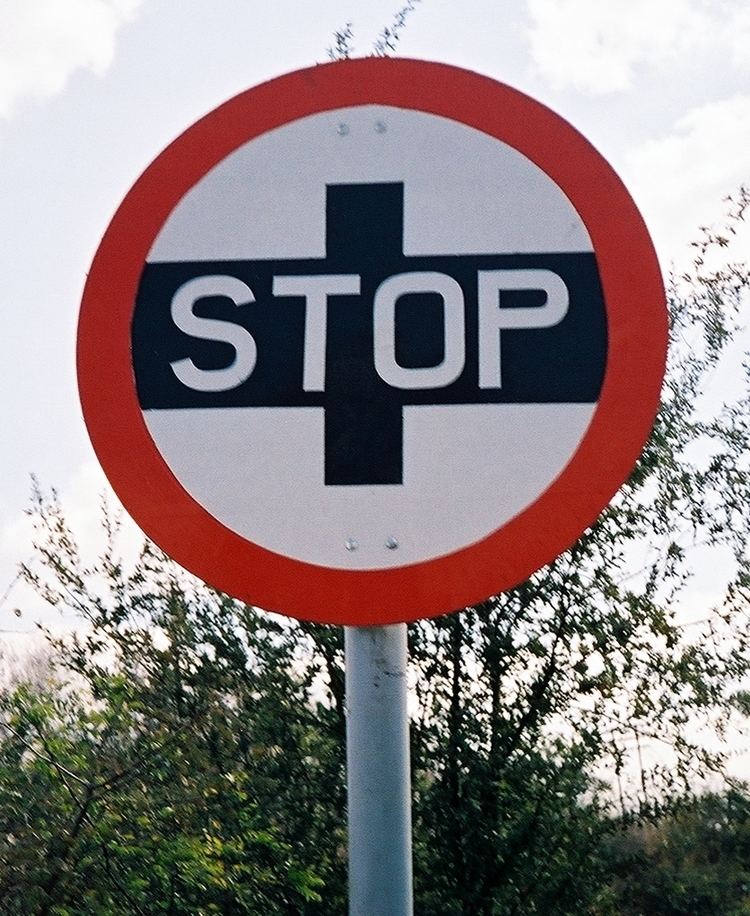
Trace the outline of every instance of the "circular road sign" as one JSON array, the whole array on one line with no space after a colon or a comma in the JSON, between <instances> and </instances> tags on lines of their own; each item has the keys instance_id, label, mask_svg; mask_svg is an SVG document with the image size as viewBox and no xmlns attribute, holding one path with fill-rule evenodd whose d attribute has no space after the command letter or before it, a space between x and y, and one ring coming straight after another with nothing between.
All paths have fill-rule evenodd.
<instances>
[{"instance_id":1,"label":"circular road sign","mask_svg":"<svg viewBox=\"0 0 750 916\"><path fill-rule=\"evenodd\" d=\"M235 97L194 124L154 161L123 200L95 256L83 297L78 342L79 383L85 420L103 469L134 520L174 559L211 584L243 600L300 618L356 625L382 624L444 614L513 586L562 552L593 522L631 471L650 429L658 402L666 351L666 301L656 257L642 218L616 174L583 137L557 115L515 90L472 72L423 61L369 58L323 65L282 76Z\"/></svg>"}]
</instances>

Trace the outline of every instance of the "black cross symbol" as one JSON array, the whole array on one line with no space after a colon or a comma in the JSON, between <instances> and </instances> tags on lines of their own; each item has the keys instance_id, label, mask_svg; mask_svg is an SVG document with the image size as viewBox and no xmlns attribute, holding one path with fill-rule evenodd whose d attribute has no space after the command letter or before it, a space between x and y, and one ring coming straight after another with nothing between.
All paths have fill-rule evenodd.
<instances>
[{"instance_id":1,"label":"black cross symbol","mask_svg":"<svg viewBox=\"0 0 750 916\"><path fill-rule=\"evenodd\" d=\"M404 189L403 183L329 184L326 196L326 253L323 259L156 263L145 266L133 319L133 359L139 398L143 410L166 408L316 406L325 409L325 484L330 485L397 485L403 482L403 411L405 406L486 403L594 403L599 396L606 360L606 320L595 257L592 253L406 256L403 251ZM387 385L375 370L373 356L373 298L380 283L392 275L416 271L436 271L454 278L462 288L465 302L466 358L462 374L444 388L403 390ZM570 293L570 308L564 320L552 328L515 330L506 334L502 344L503 386L499 389L478 388L477 270L546 268L561 275ZM256 302L237 309L220 298L199 301L194 312L243 324L257 341L258 362L248 381L232 390L218 393L192 391L179 383L170 369L171 362L187 356L204 369L225 367L234 355L224 344L190 337L177 330L170 318L169 306L176 289L190 278L218 273L236 276L252 287ZM362 278L359 296L330 296L328 306L325 384L323 392L302 390L302 355L304 348L304 297L272 297L273 276L357 274ZM443 298L434 293L404 295L396 302L396 361L406 368L438 366L444 358ZM519 291L505 298L503 306L544 304L537 291Z\"/></svg>"}]
</instances>

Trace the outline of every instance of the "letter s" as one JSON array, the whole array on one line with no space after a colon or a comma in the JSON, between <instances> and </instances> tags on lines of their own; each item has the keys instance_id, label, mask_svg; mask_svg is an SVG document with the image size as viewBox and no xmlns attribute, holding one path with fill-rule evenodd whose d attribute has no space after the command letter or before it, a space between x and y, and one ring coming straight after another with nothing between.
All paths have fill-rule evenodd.
<instances>
[{"instance_id":1,"label":"letter s","mask_svg":"<svg viewBox=\"0 0 750 916\"><path fill-rule=\"evenodd\" d=\"M196 366L189 357L169 363L180 382L195 391L214 392L227 391L237 387L247 380L255 368L257 357L257 345L249 331L235 323L196 315L192 309L198 300L209 297L227 297L237 306L255 302L255 297L249 286L235 277L223 275L210 275L191 279L177 289L171 302L171 316L176 326L187 335L197 338L223 342L231 345L235 351L235 357L231 364L222 369L202 369Z\"/></svg>"}]
</instances>

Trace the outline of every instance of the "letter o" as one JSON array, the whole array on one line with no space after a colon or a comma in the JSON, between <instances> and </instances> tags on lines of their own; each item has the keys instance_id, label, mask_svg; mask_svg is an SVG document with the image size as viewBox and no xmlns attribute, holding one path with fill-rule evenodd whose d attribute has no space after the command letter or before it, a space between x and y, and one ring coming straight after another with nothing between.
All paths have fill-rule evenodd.
<instances>
[{"instance_id":1,"label":"letter o","mask_svg":"<svg viewBox=\"0 0 750 916\"><path fill-rule=\"evenodd\" d=\"M463 370L465 363L465 323L464 300L462 289L455 279L443 273L423 271L397 274L383 281L375 292L373 311L374 351L374 362L377 373L389 386L402 389L426 389L446 387L456 380ZM395 306L401 296L416 293L432 293L440 295L443 301L444 359L436 366L411 368L402 366L396 360Z\"/></svg>"}]
</instances>

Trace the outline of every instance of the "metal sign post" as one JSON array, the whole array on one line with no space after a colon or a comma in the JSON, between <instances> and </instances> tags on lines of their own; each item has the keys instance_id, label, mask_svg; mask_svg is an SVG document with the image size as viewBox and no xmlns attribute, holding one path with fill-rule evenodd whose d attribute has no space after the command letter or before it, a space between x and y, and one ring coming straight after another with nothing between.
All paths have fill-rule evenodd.
<instances>
[{"instance_id":1,"label":"metal sign post","mask_svg":"<svg viewBox=\"0 0 750 916\"><path fill-rule=\"evenodd\" d=\"M412 890L410 758L407 702L407 625L395 625L345 628L347 730L347 768L350 916L409 916L413 913Z\"/></svg>"}]
</instances>

